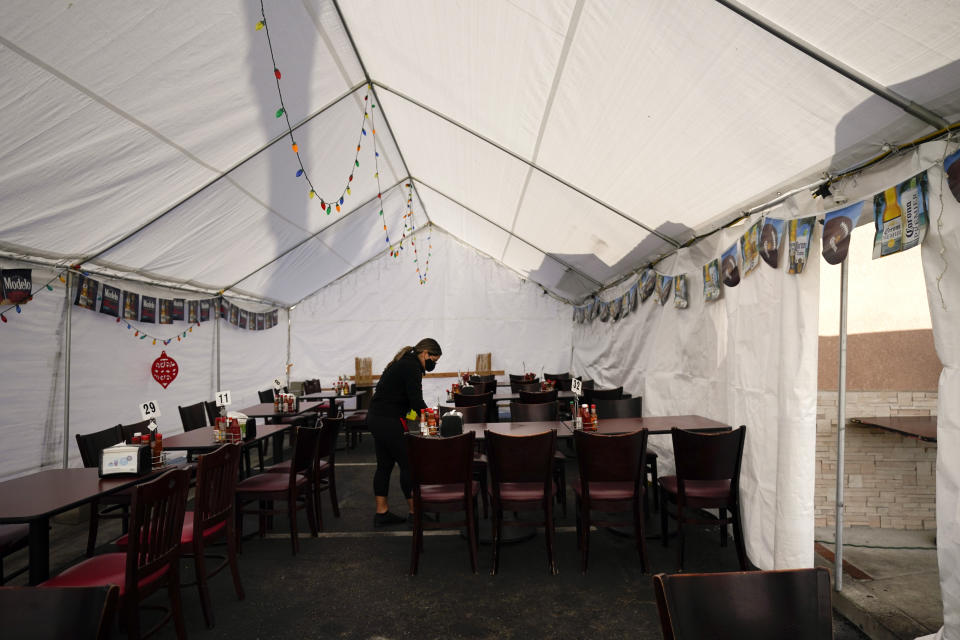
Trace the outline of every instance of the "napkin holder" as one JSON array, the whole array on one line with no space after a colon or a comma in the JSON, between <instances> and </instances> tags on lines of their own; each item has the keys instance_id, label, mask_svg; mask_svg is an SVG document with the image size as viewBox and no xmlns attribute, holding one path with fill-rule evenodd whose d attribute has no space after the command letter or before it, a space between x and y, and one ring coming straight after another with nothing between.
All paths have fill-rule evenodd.
<instances>
[{"instance_id":1,"label":"napkin holder","mask_svg":"<svg viewBox=\"0 0 960 640\"><path fill-rule=\"evenodd\" d=\"M151 472L152 466L150 445L134 445L118 444L100 451L99 472L99 477L126 476L143 476Z\"/></svg>"},{"instance_id":2,"label":"napkin holder","mask_svg":"<svg viewBox=\"0 0 960 640\"><path fill-rule=\"evenodd\" d=\"M444 414L440 419L440 423L439 432L441 437L447 437L463 434L463 414L455 409Z\"/></svg>"}]
</instances>

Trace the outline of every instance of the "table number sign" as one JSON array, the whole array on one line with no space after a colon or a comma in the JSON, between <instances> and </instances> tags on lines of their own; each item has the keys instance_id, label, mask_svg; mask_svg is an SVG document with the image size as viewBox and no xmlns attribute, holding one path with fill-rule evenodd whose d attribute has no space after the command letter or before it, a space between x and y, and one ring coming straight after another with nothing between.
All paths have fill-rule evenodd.
<instances>
[{"instance_id":1,"label":"table number sign","mask_svg":"<svg viewBox=\"0 0 960 640\"><path fill-rule=\"evenodd\" d=\"M582 396L582 381L576 377L571 380L571 392L577 396Z\"/></svg>"},{"instance_id":2,"label":"table number sign","mask_svg":"<svg viewBox=\"0 0 960 640\"><path fill-rule=\"evenodd\" d=\"M216 403L216 406L220 407L227 406L231 404L231 394L229 390L217 392L215 399Z\"/></svg>"},{"instance_id":3,"label":"table number sign","mask_svg":"<svg viewBox=\"0 0 960 640\"><path fill-rule=\"evenodd\" d=\"M142 419L152 421L156 418L161 416L161 412L158 403L155 401L146 401L139 404Z\"/></svg>"},{"instance_id":4,"label":"table number sign","mask_svg":"<svg viewBox=\"0 0 960 640\"><path fill-rule=\"evenodd\" d=\"M280 379L274 379L273 383L274 387L274 391L277 392L281 391L282 387L282 383Z\"/></svg>"},{"instance_id":5,"label":"table number sign","mask_svg":"<svg viewBox=\"0 0 960 640\"><path fill-rule=\"evenodd\" d=\"M152 364L151 371L154 378L164 389L168 387L178 375L178 365L175 360L170 357L163 350L161 354Z\"/></svg>"}]
</instances>

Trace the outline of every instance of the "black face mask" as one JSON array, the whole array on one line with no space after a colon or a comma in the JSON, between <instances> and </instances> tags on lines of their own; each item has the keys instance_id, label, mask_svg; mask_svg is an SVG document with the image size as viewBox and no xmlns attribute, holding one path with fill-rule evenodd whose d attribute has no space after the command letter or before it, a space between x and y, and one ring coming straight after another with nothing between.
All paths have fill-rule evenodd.
<instances>
[{"instance_id":1,"label":"black face mask","mask_svg":"<svg viewBox=\"0 0 960 640\"><path fill-rule=\"evenodd\" d=\"M425 360L425 364L424 366L426 371L429 372L434 370L436 366L436 362L433 360L428 358Z\"/></svg>"}]
</instances>

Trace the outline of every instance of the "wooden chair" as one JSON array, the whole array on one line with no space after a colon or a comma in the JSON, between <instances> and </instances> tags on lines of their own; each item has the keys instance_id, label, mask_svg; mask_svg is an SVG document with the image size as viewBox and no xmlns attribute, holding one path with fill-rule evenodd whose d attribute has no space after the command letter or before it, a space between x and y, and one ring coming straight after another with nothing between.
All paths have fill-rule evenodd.
<instances>
[{"instance_id":1,"label":"wooden chair","mask_svg":"<svg viewBox=\"0 0 960 640\"><path fill-rule=\"evenodd\" d=\"M207 425L207 414L204 402L199 402L195 404L186 406L178 406L178 409L184 431L188 431L206 427Z\"/></svg>"},{"instance_id":2,"label":"wooden chair","mask_svg":"<svg viewBox=\"0 0 960 640\"><path fill-rule=\"evenodd\" d=\"M540 391L541 386L539 381L511 381L510 383L511 393L519 393L523 391L532 392Z\"/></svg>"},{"instance_id":3,"label":"wooden chair","mask_svg":"<svg viewBox=\"0 0 960 640\"><path fill-rule=\"evenodd\" d=\"M550 402L556 403L558 399L558 389L554 389L549 391L538 391L540 390L529 391L519 390L519 402L527 404L538 404Z\"/></svg>"},{"instance_id":4,"label":"wooden chair","mask_svg":"<svg viewBox=\"0 0 960 640\"><path fill-rule=\"evenodd\" d=\"M134 639L150 635L172 618L178 638L186 637L180 597L179 565L182 532L187 495L189 488L189 471L177 468L166 472L153 480L136 486L132 497L129 539L125 552L106 553L88 559L39 585L41 587L85 587L114 584L119 586L121 615L128 637ZM140 634L139 606L141 601L166 585L170 601L170 611L148 633Z\"/></svg>"},{"instance_id":5,"label":"wooden chair","mask_svg":"<svg viewBox=\"0 0 960 640\"><path fill-rule=\"evenodd\" d=\"M683 571L684 551L684 524L720 526L721 547L727 544L727 525L733 525L736 550L741 570L748 569L742 530L739 496L739 479L746 428L742 425L737 429L719 433L696 433L675 428L671 430L677 474L658 478L661 496L661 534L663 546L668 546L668 517L677 520L679 541L678 558L679 568ZM715 518L707 514L697 517L699 509L718 509L719 517ZM676 513L669 513L668 504L675 505Z\"/></svg>"},{"instance_id":6,"label":"wooden chair","mask_svg":"<svg viewBox=\"0 0 960 640\"><path fill-rule=\"evenodd\" d=\"M274 389L267 389L265 390L258 390L258 398L261 403L272 403L274 400Z\"/></svg>"},{"instance_id":7,"label":"wooden chair","mask_svg":"<svg viewBox=\"0 0 960 640\"><path fill-rule=\"evenodd\" d=\"M543 373L543 380L561 380L565 379L568 380L572 378L569 372L565 372L561 373Z\"/></svg>"},{"instance_id":8,"label":"wooden chair","mask_svg":"<svg viewBox=\"0 0 960 640\"><path fill-rule=\"evenodd\" d=\"M220 408L216 406L216 402L211 400L212 401L204 401L204 406L208 421L209 425L214 425L216 421L216 418L220 416Z\"/></svg>"},{"instance_id":9,"label":"wooden chair","mask_svg":"<svg viewBox=\"0 0 960 640\"><path fill-rule=\"evenodd\" d=\"M535 378L528 380L525 375L525 374L508 374L509 380L511 382L539 382L539 378Z\"/></svg>"},{"instance_id":10,"label":"wooden chair","mask_svg":"<svg viewBox=\"0 0 960 640\"><path fill-rule=\"evenodd\" d=\"M624 398L623 390L623 386L611 389L603 389L589 388L583 390L584 397L584 401L589 404L594 404L599 400L610 400Z\"/></svg>"},{"instance_id":11,"label":"wooden chair","mask_svg":"<svg viewBox=\"0 0 960 640\"><path fill-rule=\"evenodd\" d=\"M336 446L336 441L344 419L324 417L320 419L320 433L317 452L312 472L309 477L312 483L312 493L314 498L315 510L319 531L323 530L321 495L322 491L329 491L332 508L335 517L340 517L340 511L336 488L335 462ZM288 461L268 467L265 472L272 473L288 473L292 462Z\"/></svg>"},{"instance_id":12,"label":"wooden chair","mask_svg":"<svg viewBox=\"0 0 960 640\"><path fill-rule=\"evenodd\" d=\"M548 567L553 576L557 574L554 546L555 536L552 504L557 490L553 470L556 447L556 431L551 429L541 434L528 436L510 436L488 431L485 438L491 478L490 492L493 506L493 557L491 574L495 576L499 567L499 556L503 525L524 526L544 526L545 532ZM543 511L543 520L515 520L505 521L503 516L505 511Z\"/></svg>"},{"instance_id":13,"label":"wooden chair","mask_svg":"<svg viewBox=\"0 0 960 640\"><path fill-rule=\"evenodd\" d=\"M479 405L483 405L487 410L485 422L499 422L497 406L493 399L494 392L487 392L485 393L470 394L458 393L453 394L454 398L454 403L457 408Z\"/></svg>"},{"instance_id":14,"label":"wooden chair","mask_svg":"<svg viewBox=\"0 0 960 640\"><path fill-rule=\"evenodd\" d=\"M475 380L471 379L471 385L475 390L476 394L483 394L488 393L495 394L497 389L497 384L495 380L493 381Z\"/></svg>"},{"instance_id":15,"label":"wooden chair","mask_svg":"<svg viewBox=\"0 0 960 640\"><path fill-rule=\"evenodd\" d=\"M604 526L618 526L632 524L643 573L647 571L647 556L644 532L644 522L640 507L644 484L642 480L648 433L646 429L621 435L602 435L576 430L574 436L580 474L579 482L574 487L576 502L578 545L581 551L581 571L586 572L588 562L590 530L591 525ZM620 512L632 512L632 522L621 522L593 519L592 510L608 514Z\"/></svg>"},{"instance_id":16,"label":"wooden chair","mask_svg":"<svg viewBox=\"0 0 960 640\"><path fill-rule=\"evenodd\" d=\"M306 508L312 536L318 533L310 479L312 475L320 439L320 429L300 427L296 429L293 455L286 473L265 473L253 476L242 481L236 486L237 516L237 543L242 539L243 515L250 514L259 516L259 533L262 538L266 532L267 518L276 515L287 515L290 529L292 552L295 556L299 549L297 530L297 511ZM284 501L288 507L284 510L274 510L273 501ZM254 509L244 509L245 505L255 502L265 504Z\"/></svg>"},{"instance_id":17,"label":"wooden chair","mask_svg":"<svg viewBox=\"0 0 960 640\"><path fill-rule=\"evenodd\" d=\"M598 419L642 417L642 396L616 399L598 399L595 403L597 411ZM658 482L658 473L657 469L658 461L657 453L647 450L645 472L649 476L654 509L659 511L660 505ZM645 491L643 504L645 517L649 516L650 495Z\"/></svg>"},{"instance_id":18,"label":"wooden chair","mask_svg":"<svg viewBox=\"0 0 960 640\"><path fill-rule=\"evenodd\" d=\"M129 507L134 489L126 489L91 501L86 552L87 558L94 555L100 519L121 519L122 533L127 533L128 529ZM104 449L124 441L120 424L88 434L76 434L76 439L83 466L87 468L99 467L100 452Z\"/></svg>"},{"instance_id":19,"label":"wooden chair","mask_svg":"<svg viewBox=\"0 0 960 640\"><path fill-rule=\"evenodd\" d=\"M790 638L794 640L829 640L833 638L830 575L825 567L788 570L694 574L656 574L653 579L661 625L664 640L698 640L705 638L728 640L747 638Z\"/></svg>"},{"instance_id":20,"label":"wooden chair","mask_svg":"<svg viewBox=\"0 0 960 640\"><path fill-rule=\"evenodd\" d=\"M477 535L476 502L480 484L473 479L474 432L467 432L460 435L447 438L427 438L410 433L405 434L409 454L414 506L414 517L410 575L417 575L419 556L423 546L424 528L445 529L466 526L472 572L477 573ZM423 513L459 512L465 512L464 520L456 522L424 520Z\"/></svg>"},{"instance_id":21,"label":"wooden chair","mask_svg":"<svg viewBox=\"0 0 960 640\"><path fill-rule=\"evenodd\" d=\"M531 422L554 421L558 420L558 406L556 402L548 402L533 404L511 401L510 405L511 421L518 422ZM561 504L564 518L567 514L566 485L566 475L565 475L567 456L555 448L554 453L554 479L558 488L556 495L557 502Z\"/></svg>"},{"instance_id":22,"label":"wooden chair","mask_svg":"<svg viewBox=\"0 0 960 640\"><path fill-rule=\"evenodd\" d=\"M12 554L28 547L29 539L29 525L25 524L0 524L0 586L8 580L21 574L27 571L29 564L13 572L5 574L3 570L3 559Z\"/></svg>"}]
</instances>

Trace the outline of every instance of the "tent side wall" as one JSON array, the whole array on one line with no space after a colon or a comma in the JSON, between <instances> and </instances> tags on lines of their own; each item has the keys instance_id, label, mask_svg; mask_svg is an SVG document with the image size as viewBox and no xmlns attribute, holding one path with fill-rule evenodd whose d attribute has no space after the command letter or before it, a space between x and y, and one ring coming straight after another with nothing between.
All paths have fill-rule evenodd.
<instances>
[{"instance_id":1,"label":"tent side wall","mask_svg":"<svg viewBox=\"0 0 960 640\"><path fill-rule=\"evenodd\" d=\"M431 254L426 284L418 287L416 267L409 243L399 257L382 256L323 289L297 305L292 312L292 379L319 378L326 387L339 375L354 375L354 357L372 357L374 374L379 374L400 348L428 336L437 339L444 350L437 371L473 370L477 353L492 353L492 368L518 374L524 367L539 374L541 369L566 371L569 366L571 338L571 307L543 293L540 287L433 227L430 250L425 233L417 234L419 263L425 272L427 253ZM454 378L424 378L424 399L428 404L445 403L447 389Z\"/></svg>"}]
</instances>

